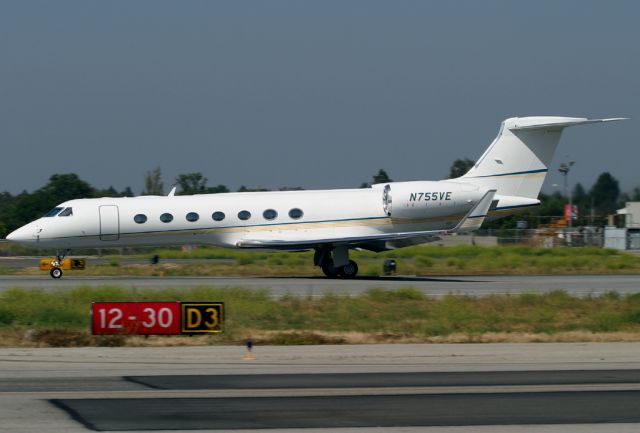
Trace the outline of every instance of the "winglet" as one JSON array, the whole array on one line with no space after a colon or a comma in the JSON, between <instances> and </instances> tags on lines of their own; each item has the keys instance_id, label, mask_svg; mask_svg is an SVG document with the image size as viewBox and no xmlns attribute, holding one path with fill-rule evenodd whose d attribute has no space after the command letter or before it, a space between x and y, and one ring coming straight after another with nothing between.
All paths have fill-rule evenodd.
<instances>
[{"instance_id":1,"label":"winglet","mask_svg":"<svg viewBox=\"0 0 640 433\"><path fill-rule=\"evenodd\" d=\"M486 192L485 194L458 224L457 226L449 231L457 233L460 232L472 231L480 228L488 212L497 190L493 189Z\"/></svg>"},{"instance_id":2,"label":"winglet","mask_svg":"<svg viewBox=\"0 0 640 433\"><path fill-rule=\"evenodd\" d=\"M178 187L174 186L168 194L168 197L172 197L175 196L176 188Z\"/></svg>"}]
</instances>

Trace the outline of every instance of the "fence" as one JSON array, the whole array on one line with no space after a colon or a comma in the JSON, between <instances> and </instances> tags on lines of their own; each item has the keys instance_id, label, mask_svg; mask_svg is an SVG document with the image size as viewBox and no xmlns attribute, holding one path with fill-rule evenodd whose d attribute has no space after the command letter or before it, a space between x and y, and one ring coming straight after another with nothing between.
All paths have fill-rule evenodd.
<instances>
[{"instance_id":1,"label":"fence","mask_svg":"<svg viewBox=\"0 0 640 433\"><path fill-rule=\"evenodd\" d=\"M527 245L533 247L545 247L549 248L559 246L591 246L600 247L604 246L604 233L602 228L590 227L577 227L575 228L543 229L493 229L479 230L472 235L471 243L482 244L487 244L481 239L484 237L492 237L496 239L495 244L500 245L514 245L518 244Z\"/></svg>"}]
</instances>

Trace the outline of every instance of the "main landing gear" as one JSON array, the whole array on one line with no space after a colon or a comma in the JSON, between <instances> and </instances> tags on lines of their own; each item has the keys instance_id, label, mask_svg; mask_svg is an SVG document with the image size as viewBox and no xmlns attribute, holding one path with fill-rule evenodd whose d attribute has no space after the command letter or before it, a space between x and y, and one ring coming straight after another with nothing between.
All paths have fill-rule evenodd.
<instances>
[{"instance_id":1,"label":"main landing gear","mask_svg":"<svg viewBox=\"0 0 640 433\"><path fill-rule=\"evenodd\" d=\"M63 274L61 267L62 262L67 254L69 253L69 250L65 250L63 253L61 250L57 250L55 260L51 263L52 267L50 270L50 274L52 278L57 279L61 278Z\"/></svg>"},{"instance_id":2,"label":"main landing gear","mask_svg":"<svg viewBox=\"0 0 640 433\"><path fill-rule=\"evenodd\" d=\"M358 266L356 262L348 258L348 247L337 247L332 250L326 249L317 249L314 258L314 264L321 267L324 274L329 278L342 278L346 279L353 278L357 275L358 270Z\"/></svg>"}]
</instances>

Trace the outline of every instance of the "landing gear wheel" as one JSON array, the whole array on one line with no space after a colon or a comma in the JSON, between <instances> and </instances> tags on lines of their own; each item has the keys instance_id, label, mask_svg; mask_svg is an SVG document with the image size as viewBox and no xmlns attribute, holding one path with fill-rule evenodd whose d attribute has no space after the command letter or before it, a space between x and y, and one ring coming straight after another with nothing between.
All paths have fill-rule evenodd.
<instances>
[{"instance_id":1,"label":"landing gear wheel","mask_svg":"<svg viewBox=\"0 0 640 433\"><path fill-rule=\"evenodd\" d=\"M55 267L50 270L50 274L52 278L57 279L61 278L63 274L63 270L58 267Z\"/></svg>"},{"instance_id":2,"label":"landing gear wheel","mask_svg":"<svg viewBox=\"0 0 640 433\"><path fill-rule=\"evenodd\" d=\"M335 267L332 260L326 260L322 265L322 270L325 275L329 278L336 278L339 274L339 269Z\"/></svg>"},{"instance_id":3,"label":"landing gear wheel","mask_svg":"<svg viewBox=\"0 0 640 433\"><path fill-rule=\"evenodd\" d=\"M341 268L340 271L340 276L343 278L348 279L353 278L357 275L358 269L357 263L353 260L349 260L349 263Z\"/></svg>"}]
</instances>

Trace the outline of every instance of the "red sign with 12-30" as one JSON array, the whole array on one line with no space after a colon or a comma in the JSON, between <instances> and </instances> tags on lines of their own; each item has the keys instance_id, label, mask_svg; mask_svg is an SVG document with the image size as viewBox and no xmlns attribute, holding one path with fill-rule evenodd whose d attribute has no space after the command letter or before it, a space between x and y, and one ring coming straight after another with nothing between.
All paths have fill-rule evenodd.
<instances>
[{"instance_id":1,"label":"red sign with 12-30","mask_svg":"<svg viewBox=\"0 0 640 433\"><path fill-rule=\"evenodd\" d=\"M180 302L96 302L91 305L92 323L92 334L133 334L164 335L181 333L181 311Z\"/></svg>"}]
</instances>

